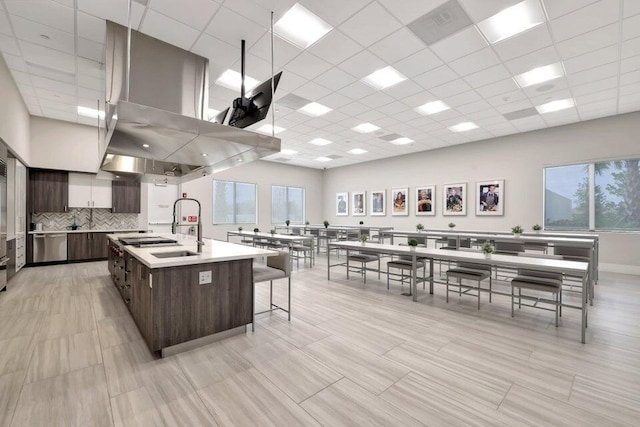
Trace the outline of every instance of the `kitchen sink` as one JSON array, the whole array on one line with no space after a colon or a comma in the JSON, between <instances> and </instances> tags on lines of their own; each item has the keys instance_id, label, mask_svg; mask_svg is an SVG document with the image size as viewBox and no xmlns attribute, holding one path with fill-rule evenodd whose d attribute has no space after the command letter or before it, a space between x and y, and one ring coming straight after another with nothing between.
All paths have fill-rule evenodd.
<instances>
[{"instance_id":1,"label":"kitchen sink","mask_svg":"<svg viewBox=\"0 0 640 427\"><path fill-rule=\"evenodd\" d=\"M154 253L150 254L158 258L172 258L183 257L199 255L197 253L183 250L183 251L166 252Z\"/></svg>"}]
</instances>

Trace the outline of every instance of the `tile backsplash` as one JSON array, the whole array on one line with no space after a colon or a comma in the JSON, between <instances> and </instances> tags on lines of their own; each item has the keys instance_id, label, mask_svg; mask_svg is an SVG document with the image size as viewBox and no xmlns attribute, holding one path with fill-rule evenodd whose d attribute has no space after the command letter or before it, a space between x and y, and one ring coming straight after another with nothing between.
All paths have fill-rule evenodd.
<instances>
[{"instance_id":1,"label":"tile backsplash","mask_svg":"<svg viewBox=\"0 0 640 427\"><path fill-rule=\"evenodd\" d=\"M32 222L37 223L42 223L45 230L64 230L75 222L79 226L78 229L89 230L90 211L93 210L93 217L92 230L139 229L138 214L124 213L112 213L110 209L103 209L73 208L65 213L60 212L52 213L36 213L32 215Z\"/></svg>"}]
</instances>

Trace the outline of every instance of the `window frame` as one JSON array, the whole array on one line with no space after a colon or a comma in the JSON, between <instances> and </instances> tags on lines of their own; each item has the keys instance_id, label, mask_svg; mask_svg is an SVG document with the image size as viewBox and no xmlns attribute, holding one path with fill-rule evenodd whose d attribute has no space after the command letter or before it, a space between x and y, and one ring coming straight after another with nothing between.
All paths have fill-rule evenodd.
<instances>
[{"instance_id":1,"label":"window frame","mask_svg":"<svg viewBox=\"0 0 640 427\"><path fill-rule=\"evenodd\" d=\"M212 179L212 225L235 225L258 224L259 203L258 196L258 184L249 182L218 179ZM215 211L215 194L216 182L220 182L228 184L233 184L233 222L215 222ZM248 185L252 185L254 189L255 208L254 215L255 221L243 222L238 222L237 215L238 217L236 199L237 190L236 188L238 184Z\"/></svg>"},{"instance_id":2,"label":"window frame","mask_svg":"<svg viewBox=\"0 0 640 427\"><path fill-rule=\"evenodd\" d=\"M274 220L273 194L276 187L285 189L286 201L285 205L287 210L285 217L285 221L290 217L289 206L289 189L291 188L295 189L302 190L303 199L302 202L302 220L299 222L291 222L291 225L304 225L306 220L306 187L274 184L272 184L271 189L271 224L277 224Z\"/></svg>"}]
</instances>

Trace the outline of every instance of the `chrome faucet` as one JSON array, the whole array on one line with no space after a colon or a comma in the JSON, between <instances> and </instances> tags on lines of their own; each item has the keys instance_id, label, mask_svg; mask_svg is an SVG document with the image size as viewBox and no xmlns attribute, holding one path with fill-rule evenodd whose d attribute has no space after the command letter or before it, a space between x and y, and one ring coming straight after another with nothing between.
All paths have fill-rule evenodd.
<instances>
[{"instance_id":1,"label":"chrome faucet","mask_svg":"<svg viewBox=\"0 0 640 427\"><path fill-rule=\"evenodd\" d=\"M187 201L187 200L196 202L198 206L198 211L197 234L197 252L200 253L202 252L202 247L204 243L202 236L201 208L201 204L197 199L191 198L181 198L174 201L173 211L172 234L176 234L177 227L192 226L189 224L179 224L177 218L177 208L178 202Z\"/></svg>"}]
</instances>

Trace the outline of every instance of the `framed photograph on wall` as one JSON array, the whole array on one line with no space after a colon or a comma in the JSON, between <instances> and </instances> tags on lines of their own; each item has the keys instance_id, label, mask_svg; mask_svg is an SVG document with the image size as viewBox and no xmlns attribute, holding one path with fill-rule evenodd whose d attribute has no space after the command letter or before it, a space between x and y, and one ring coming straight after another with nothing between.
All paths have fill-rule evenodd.
<instances>
[{"instance_id":1,"label":"framed photograph on wall","mask_svg":"<svg viewBox=\"0 0 640 427\"><path fill-rule=\"evenodd\" d=\"M336 193L336 216L348 216L349 214L348 208L349 196L349 192L343 192L339 193Z\"/></svg>"},{"instance_id":2,"label":"framed photograph on wall","mask_svg":"<svg viewBox=\"0 0 640 427\"><path fill-rule=\"evenodd\" d=\"M420 186L416 187L415 192L415 212L416 216L431 216L435 215L435 185L429 186Z\"/></svg>"},{"instance_id":3,"label":"framed photograph on wall","mask_svg":"<svg viewBox=\"0 0 640 427\"><path fill-rule=\"evenodd\" d=\"M370 204L371 202L370 209L370 216L386 216L385 209L385 202L386 190L375 190L371 191Z\"/></svg>"},{"instance_id":4,"label":"framed photograph on wall","mask_svg":"<svg viewBox=\"0 0 640 427\"><path fill-rule=\"evenodd\" d=\"M352 194L352 216L366 216L366 193L363 191L353 191Z\"/></svg>"},{"instance_id":5,"label":"framed photograph on wall","mask_svg":"<svg viewBox=\"0 0 640 427\"><path fill-rule=\"evenodd\" d=\"M391 208L392 216L408 216L408 188L398 188L391 190L392 197L391 200Z\"/></svg>"},{"instance_id":6,"label":"framed photograph on wall","mask_svg":"<svg viewBox=\"0 0 640 427\"><path fill-rule=\"evenodd\" d=\"M496 180L492 181L476 182L476 215L483 216L502 216L504 213L504 192L505 188L504 184L504 180Z\"/></svg>"},{"instance_id":7,"label":"framed photograph on wall","mask_svg":"<svg viewBox=\"0 0 640 427\"><path fill-rule=\"evenodd\" d=\"M467 194L467 187L466 183L457 183L453 184L445 184L443 190L443 215L452 216L462 216L466 215L466 207L468 195Z\"/></svg>"}]
</instances>

